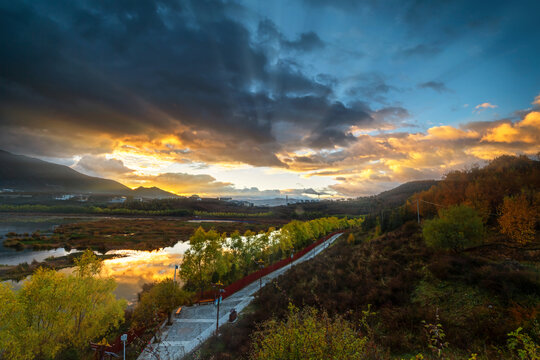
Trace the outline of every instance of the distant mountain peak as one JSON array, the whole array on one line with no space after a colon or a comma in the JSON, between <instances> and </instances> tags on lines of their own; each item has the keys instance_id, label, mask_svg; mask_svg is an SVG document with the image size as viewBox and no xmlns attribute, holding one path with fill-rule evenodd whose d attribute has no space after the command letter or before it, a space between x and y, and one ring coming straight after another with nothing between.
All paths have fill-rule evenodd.
<instances>
[{"instance_id":1,"label":"distant mountain peak","mask_svg":"<svg viewBox=\"0 0 540 360\"><path fill-rule=\"evenodd\" d=\"M22 155L17 155L0 149L0 188L8 188L21 191L36 192L73 192L71 193L130 195L131 189L116 181L102 178L85 175L67 166L52 163L38 159Z\"/></svg>"},{"instance_id":2,"label":"distant mountain peak","mask_svg":"<svg viewBox=\"0 0 540 360\"><path fill-rule=\"evenodd\" d=\"M138 196L142 197L159 199L164 198L174 198L178 197L177 195L170 192L168 192L157 187L156 186L148 187L139 186L138 188L132 190L134 196Z\"/></svg>"}]
</instances>

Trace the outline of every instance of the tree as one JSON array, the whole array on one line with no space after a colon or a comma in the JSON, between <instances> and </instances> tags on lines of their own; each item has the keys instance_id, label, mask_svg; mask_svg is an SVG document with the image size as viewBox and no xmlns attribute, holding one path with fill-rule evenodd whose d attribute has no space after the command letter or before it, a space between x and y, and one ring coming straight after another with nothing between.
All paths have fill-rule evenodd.
<instances>
[{"instance_id":1,"label":"tree","mask_svg":"<svg viewBox=\"0 0 540 360\"><path fill-rule=\"evenodd\" d=\"M453 171L446 175L444 179L430 189L422 192L415 196L421 200L446 206L450 206L464 203L470 205L477 210L486 222L495 220L491 214L495 213L502 203L505 196L517 195L524 189L536 191L540 180L540 161L528 157L524 155L516 156L503 155L493 160L484 168L474 167L467 170ZM436 206L423 203L420 207L420 215L425 218L435 214ZM409 201L410 210L416 212L416 201Z\"/></svg>"},{"instance_id":2,"label":"tree","mask_svg":"<svg viewBox=\"0 0 540 360\"><path fill-rule=\"evenodd\" d=\"M185 252L181 269L181 275L187 282L200 290L202 295L204 287L210 283L213 274L217 272L220 276L224 275L227 271L226 265L223 256L223 238L214 230L205 231L202 227L199 227L190 238L190 248Z\"/></svg>"},{"instance_id":3,"label":"tree","mask_svg":"<svg viewBox=\"0 0 540 360\"><path fill-rule=\"evenodd\" d=\"M533 240L535 235L535 229L538 215L537 213L537 209L529 203L526 194L523 193L519 195L511 197L505 197L500 208L501 215L498 219L501 233L508 235L513 240L521 244L525 244Z\"/></svg>"},{"instance_id":4,"label":"tree","mask_svg":"<svg viewBox=\"0 0 540 360\"><path fill-rule=\"evenodd\" d=\"M19 302L14 291L5 283L0 282L0 359L33 359L33 354L25 351L25 341L30 339L28 335L28 328L24 325L22 315L22 306Z\"/></svg>"},{"instance_id":5,"label":"tree","mask_svg":"<svg viewBox=\"0 0 540 360\"><path fill-rule=\"evenodd\" d=\"M102 336L111 328L117 327L123 319L126 300L116 300L113 292L116 286L114 279L97 277L96 271L101 268L99 261L91 251L86 251L75 270L76 276L63 274L49 269L39 268L17 293L4 286L0 288L0 314L9 312L10 316L0 318L0 341L10 341L9 351L18 351L19 353L8 358L20 359L33 358L52 358L62 350L70 347L78 350L86 348L89 341Z\"/></svg>"},{"instance_id":6,"label":"tree","mask_svg":"<svg viewBox=\"0 0 540 360\"><path fill-rule=\"evenodd\" d=\"M75 266L75 273L80 277L87 277L94 276L100 273L102 269L102 262L91 250L87 249L82 255L74 260Z\"/></svg>"},{"instance_id":7,"label":"tree","mask_svg":"<svg viewBox=\"0 0 540 360\"><path fill-rule=\"evenodd\" d=\"M425 221L423 228L423 234L427 245L433 247L443 249L448 249L457 252L481 242L483 231L482 219L475 210L465 205L460 205L456 206L452 206L439 212L439 217L434 219Z\"/></svg>"},{"instance_id":8,"label":"tree","mask_svg":"<svg viewBox=\"0 0 540 360\"><path fill-rule=\"evenodd\" d=\"M213 230L206 231L200 226L190 238L190 248L185 252L181 272L182 278L186 280L186 288L192 290L199 289L202 297L205 288L212 282L222 281L229 282L236 280L240 276L244 276L257 269L255 260L262 259L270 263L283 257L288 257L292 251L303 248L317 238L332 231L361 225L363 219L352 219L332 217L328 217L304 222L294 220L284 226L278 231L271 227L267 232L256 233L248 229L242 236L238 231L233 232L228 239L227 234L219 234Z\"/></svg>"},{"instance_id":9,"label":"tree","mask_svg":"<svg viewBox=\"0 0 540 360\"><path fill-rule=\"evenodd\" d=\"M157 283L147 292L142 295L141 299L134 312L134 322L138 325L144 326L155 321L160 318L160 314L166 314L168 324L172 324L172 312L179 306L186 303L190 297L189 293L181 289L172 279L168 278Z\"/></svg>"},{"instance_id":10,"label":"tree","mask_svg":"<svg viewBox=\"0 0 540 360\"><path fill-rule=\"evenodd\" d=\"M368 338L359 336L351 324L345 320L339 317L332 319L325 313L319 314L317 310L310 308L299 311L291 305L289 314L285 322L272 319L263 324L262 329L256 333L251 359L265 359L287 359L291 360L310 359L365 359L364 349Z\"/></svg>"}]
</instances>

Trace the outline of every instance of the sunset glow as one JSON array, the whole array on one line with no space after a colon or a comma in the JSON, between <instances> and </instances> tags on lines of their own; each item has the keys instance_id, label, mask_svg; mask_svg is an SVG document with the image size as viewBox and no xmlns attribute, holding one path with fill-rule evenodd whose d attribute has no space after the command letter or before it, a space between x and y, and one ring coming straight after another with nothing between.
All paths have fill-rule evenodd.
<instances>
[{"instance_id":1,"label":"sunset glow","mask_svg":"<svg viewBox=\"0 0 540 360\"><path fill-rule=\"evenodd\" d=\"M249 197L279 197L288 194L307 197L352 197L374 194L411 180L438 179L451 170L485 162L503 154L536 155L540 150L540 71L538 67L538 26L530 3L501 3L487 8L481 4L433 2L361 3L342 1L251 2L184 2L180 5L135 2L102 4L73 1L61 8L47 2L16 1L2 4L2 37L0 121L0 149L67 165L85 174L116 180L132 188L153 186L182 195Z\"/></svg>"}]
</instances>

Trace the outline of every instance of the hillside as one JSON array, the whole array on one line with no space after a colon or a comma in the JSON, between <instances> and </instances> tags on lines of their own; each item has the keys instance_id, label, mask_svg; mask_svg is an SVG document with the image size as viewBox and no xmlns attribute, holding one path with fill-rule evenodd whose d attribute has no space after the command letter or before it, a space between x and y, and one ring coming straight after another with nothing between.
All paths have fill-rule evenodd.
<instances>
[{"instance_id":1,"label":"hillside","mask_svg":"<svg viewBox=\"0 0 540 360\"><path fill-rule=\"evenodd\" d=\"M408 198L412 195L419 192L427 190L436 185L440 182L436 180L422 180L420 181L413 181L402 184L397 187L387 191L382 192L374 197L380 202L382 202L389 206L395 206L400 205Z\"/></svg>"},{"instance_id":2,"label":"hillside","mask_svg":"<svg viewBox=\"0 0 540 360\"><path fill-rule=\"evenodd\" d=\"M421 200L436 202L452 209L469 209L469 218L451 218L426 206L421 214L421 224L417 224L416 203L409 200L407 205L366 217L362 225L313 260L292 268L288 273L262 289L249 310L242 313L237 324L225 326L220 336L207 341L193 359L266 358L258 355L264 346L268 352L280 349L294 355L280 358L302 359L295 350L302 347L304 340L314 336L306 327L324 329L329 319L344 319L353 326L362 344L357 350L362 359L537 359L540 351L540 278L539 195L538 191L539 161L524 157L503 156L490 162L486 167L456 171L447 175L444 180L418 195ZM322 315L308 323L299 323L291 309L316 309ZM447 246L444 242L432 242L434 230L439 237L461 242L461 248ZM472 218L478 219L480 239L468 238ZM443 226L429 232L430 225L437 222ZM515 236L512 228L531 236ZM295 334L292 338L282 334Z\"/></svg>"},{"instance_id":3,"label":"hillside","mask_svg":"<svg viewBox=\"0 0 540 360\"><path fill-rule=\"evenodd\" d=\"M141 186L132 190L131 195L136 197L140 197L150 199L161 199L175 198L179 197L175 194L168 192L156 187L143 187Z\"/></svg>"},{"instance_id":4,"label":"hillside","mask_svg":"<svg viewBox=\"0 0 540 360\"><path fill-rule=\"evenodd\" d=\"M538 192L540 181L540 161L524 156L511 156L505 155L495 159L483 168L474 167L470 169L453 171L445 176L445 178L432 187L418 194L420 201L420 215L424 217L430 217L436 214L439 207L445 207L460 204L465 204L474 208L482 215L485 221L493 222L496 217L505 198L522 194L528 198L531 203L539 202ZM408 203L416 208L415 198Z\"/></svg>"},{"instance_id":5,"label":"hillside","mask_svg":"<svg viewBox=\"0 0 540 360\"><path fill-rule=\"evenodd\" d=\"M274 208L274 212L285 218L313 218L328 215L361 215L377 213L381 211L402 205L408 199L416 193L422 192L428 190L439 182L436 180L426 180L422 181L413 181L405 183L393 189L381 193L377 195L372 196L340 201L324 201L304 203L289 204L288 206L279 206Z\"/></svg>"},{"instance_id":6,"label":"hillside","mask_svg":"<svg viewBox=\"0 0 540 360\"><path fill-rule=\"evenodd\" d=\"M253 337L264 321L285 319L291 304L301 308L313 307L332 316L342 316L354 324L359 324L362 334L368 334L367 355L362 359L415 359L414 354L422 353L425 359L468 359L471 353L480 354L477 359L512 359L506 348L507 334L521 326L529 333L534 331L534 321L538 319L540 283L538 279L538 249L526 249L502 252L495 249L478 248L462 254L448 253L426 247L419 228L414 222L372 240L363 232L354 232L356 241L352 243L343 240L312 260L294 267L288 273L262 289L251 309L242 315L236 324L224 327L219 338L214 337L207 342L198 354L189 359L227 359L248 358L253 349ZM446 336L442 358L434 355L429 347L423 320L428 324L440 323ZM363 313L370 306L373 313L366 325L362 323Z\"/></svg>"},{"instance_id":7,"label":"hillside","mask_svg":"<svg viewBox=\"0 0 540 360\"><path fill-rule=\"evenodd\" d=\"M128 194L132 191L127 187L115 181L101 178L88 176L80 173L66 166L56 164L25 156L12 154L8 152L0 150L0 188L7 188L19 191L40 192L67 192L90 193L115 194Z\"/></svg>"}]
</instances>

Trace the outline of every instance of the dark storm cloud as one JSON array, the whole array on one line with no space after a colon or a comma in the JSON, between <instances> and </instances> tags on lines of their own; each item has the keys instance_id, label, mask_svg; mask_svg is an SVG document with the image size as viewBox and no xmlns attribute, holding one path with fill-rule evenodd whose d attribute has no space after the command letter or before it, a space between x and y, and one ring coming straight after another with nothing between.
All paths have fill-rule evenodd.
<instances>
[{"instance_id":1,"label":"dark storm cloud","mask_svg":"<svg viewBox=\"0 0 540 360\"><path fill-rule=\"evenodd\" d=\"M425 89L431 89L435 91L440 93L444 92L448 92L450 91L443 82L433 81L429 81L427 82L421 83L417 85L418 88Z\"/></svg>"},{"instance_id":2,"label":"dark storm cloud","mask_svg":"<svg viewBox=\"0 0 540 360\"><path fill-rule=\"evenodd\" d=\"M357 9L361 3L356 0L303 0L308 4L316 6L329 6L346 11ZM371 1L367 1L364 3L368 3Z\"/></svg>"},{"instance_id":3,"label":"dark storm cloud","mask_svg":"<svg viewBox=\"0 0 540 360\"><path fill-rule=\"evenodd\" d=\"M348 88L346 92L348 96L366 99L378 102L384 104L386 103L388 94L393 91L399 91L401 90L392 85L388 84L384 76L378 73L366 73L364 74L352 76L347 79L347 82L353 83L354 85Z\"/></svg>"},{"instance_id":4,"label":"dark storm cloud","mask_svg":"<svg viewBox=\"0 0 540 360\"><path fill-rule=\"evenodd\" d=\"M380 109L374 112L372 116L376 121L377 124L382 125L390 126L405 125L404 121L410 117L409 112L405 108L397 106L389 107Z\"/></svg>"},{"instance_id":5,"label":"dark storm cloud","mask_svg":"<svg viewBox=\"0 0 540 360\"><path fill-rule=\"evenodd\" d=\"M433 44L419 44L405 48L400 49L396 54L397 57L403 56L407 57L416 56L432 56L440 53L442 49L438 46Z\"/></svg>"},{"instance_id":6,"label":"dark storm cloud","mask_svg":"<svg viewBox=\"0 0 540 360\"><path fill-rule=\"evenodd\" d=\"M344 146L352 142L356 141L356 137L350 133L346 133L335 129L326 129L312 135L308 140L308 145L312 148L331 148L335 146Z\"/></svg>"},{"instance_id":7,"label":"dark storm cloud","mask_svg":"<svg viewBox=\"0 0 540 360\"><path fill-rule=\"evenodd\" d=\"M315 32L309 32L307 33L302 33L299 39L292 41L288 41L285 43L287 47L303 51L309 51L320 48L324 48L324 43Z\"/></svg>"},{"instance_id":8,"label":"dark storm cloud","mask_svg":"<svg viewBox=\"0 0 540 360\"><path fill-rule=\"evenodd\" d=\"M83 142L104 134L112 138L128 135L158 137L162 134L178 134L194 157L199 154L197 146L207 149L200 155L210 162L214 154L222 161L239 161L257 165L284 166L275 155L282 147L273 132L274 122L280 121L323 132L349 125L373 122L368 107L348 106L334 100L332 85L307 76L301 67L284 60L272 62L262 43L231 15L243 11L239 4L208 1L179 2L173 1L87 1L81 0L58 3L42 1L26 2L3 2L0 6L0 43L3 55L0 59L0 126L25 134L28 142L33 138L34 130L39 129L43 138L49 134L56 141L76 133ZM288 39L278 32L276 36L282 46L296 52L308 52L324 46L324 42L313 32L302 33L296 39ZM217 139L229 146L223 147L206 146ZM110 151L111 142L103 141L102 152ZM78 147L73 144L64 151L76 153ZM267 24L266 37L272 30L272 23L262 22ZM0 140L4 143L7 133L3 131ZM42 146L43 155L48 152L47 146Z\"/></svg>"},{"instance_id":9,"label":"dark storm cloud","mask_svg":"<svg viewBox=\"0 0 540 360\"><path fill-rule=\"evenodd\" d=\"M294 40L289 40L279 31L274 23L268 19L259 22L257 33L260 41L269 45L276 45L282 48L291 50L308 51L322 48L326 45L315 32L302 33L298 39Z\"/></svg>"}]
</instances>

